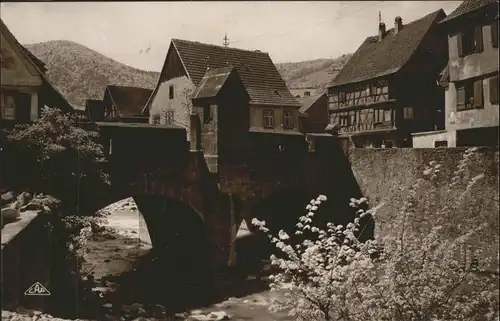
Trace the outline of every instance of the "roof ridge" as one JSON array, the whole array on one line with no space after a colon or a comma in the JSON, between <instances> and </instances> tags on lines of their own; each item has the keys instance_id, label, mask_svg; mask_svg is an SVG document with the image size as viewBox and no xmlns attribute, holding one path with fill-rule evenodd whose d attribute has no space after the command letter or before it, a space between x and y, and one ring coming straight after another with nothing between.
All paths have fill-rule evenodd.
<instances>
[{"instance_id":1,"label":"roof ridge","mask_svg":"<svg viewBox=\"0 0 500 321\"><path fill-rule=\"evenodd\" d=\"M441 9L434 11L418 19L414 20L411 21L405 24L403 24L403 27L407 27L410 26L415 23L420 22L425 19L429 18L431 15L435 15L439 13L438 12L442 11L444 9ZM395 28L393 27L391 28L386 30L386 33L389 33L390 31L394 31ZM376 35L368 36L365 40L369 38L378 37L378 34L374 34Z\"/></svg>"},{"instance_id":2,"label":"roof ridge","mask_svg":"<svg viewBox=\"0 0 500 321\"><path fill-rule=\"evenodd\" d=\"M209 46L224 49L237 50L239 51L255 53L260 53L270 55L268 54L270 53L259 50L254 50L246 49L231 47L227 47L219 45L210 44L197 41L188 40L176 38L174 38L170 39L174 42L176 41L187 42L199 45Z\"/></svg>"}]
</instances>

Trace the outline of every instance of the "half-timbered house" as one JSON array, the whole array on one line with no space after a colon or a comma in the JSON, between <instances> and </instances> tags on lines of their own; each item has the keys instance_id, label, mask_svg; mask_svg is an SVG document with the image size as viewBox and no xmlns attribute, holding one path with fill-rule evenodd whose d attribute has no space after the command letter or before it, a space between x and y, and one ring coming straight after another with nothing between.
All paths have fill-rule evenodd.
<instances>
[{"instance_id":1,"label":"half-timbered house","mask_svg":"<svg viewBox=\"0 0 500 321\"><path fill-rule=\"evenodd\" d=\"M499 125L498 78L499 71L498 58L498 1L492 0L469 0L464 2L439 24L449 36L447 40L449 55L449 61L442 74L441 84L445 89L445 130L441 131L417 134L413 136L414 145L420 147L493 146L498 145Z\"/></svg>"},{"instance_id":2,"label":"half-timbered house","mask_svg":"<svg viewBox=\"0 0 500 321\"><path fill-rule=\"evenodd\" d=\"M438 10L414 21L404 24L401 16L394 19L394 28L387 30L384 22L379 23L378 35L368 37L357 50L328 87L329 113L329 123L327 130L334 129L340 137L350 138L353 144L358 147L410 147L412 143L411 133L441 128L444 124L442 108L442 90L436 82L447 60L446 35L437 28L437 24L446 16L443 10Z\"/></svg>"}]
</instances>

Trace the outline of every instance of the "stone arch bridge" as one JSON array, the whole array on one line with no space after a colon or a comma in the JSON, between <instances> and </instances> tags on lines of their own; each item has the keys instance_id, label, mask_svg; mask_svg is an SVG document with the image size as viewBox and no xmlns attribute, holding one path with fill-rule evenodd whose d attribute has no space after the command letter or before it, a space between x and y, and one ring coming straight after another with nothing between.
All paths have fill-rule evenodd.
<instances>
[{"instance_id":1,"label":"stone arch bridge","mask_svg":"<svg viewBox=\"0 0 500 321\"><path fill-rule=\"evenodd\" d=\"M235 263L235 241L238 228L244 219L252 231L251 220L255 216L264 219L277 228L294 224L309 200L321 193L329 198L325 205L331 221L348 221L349 198L362 196L341 144L335 137L325 134L298 135L283 137L274 134L266 139L280 145L274 153L255 151L245 159L234 162L220 162L216 174L209 170L202 151L198 150L196 142L191 141L191 146L187 143L185 129L171 125L158 125L114 123L97 123L108 160L111 184L111 189L82 197L88 211L96 210L124 198L133 197L145 219L154 248L160 248L171 242L172 226L177 226L183 233L193 232L182 241L198 239L197 244L186 244L185 253L197 248L199 253L205 253L211 267L231 266Z\"/></svg>"}]
</instances>

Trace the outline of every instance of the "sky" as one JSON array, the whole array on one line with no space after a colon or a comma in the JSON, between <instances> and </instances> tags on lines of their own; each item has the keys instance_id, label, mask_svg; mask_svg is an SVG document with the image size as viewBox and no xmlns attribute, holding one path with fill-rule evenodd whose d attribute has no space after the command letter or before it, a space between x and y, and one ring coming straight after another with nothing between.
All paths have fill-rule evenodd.
<instances>
[{"instance_id":1,"label":"sky","mask_svg":"<svg viewBox=\"0 0 500 321\"><path fill-rule=\"evenodd\" d=\"M333 58L355 51L365 38L378 32L379 11L388 29L393 27L395 16L401 16L405 24L441 8L449 15L462 1L290 1L180 2L57 2L1 3L0 17L22 45L52 40L69 40L79 43L127 65L146 70L160 71L171 39L176 38L221 45L226 32L231 47L268 52L275 63L292 62L322 58Z\"/></svg>"}]
</instances>

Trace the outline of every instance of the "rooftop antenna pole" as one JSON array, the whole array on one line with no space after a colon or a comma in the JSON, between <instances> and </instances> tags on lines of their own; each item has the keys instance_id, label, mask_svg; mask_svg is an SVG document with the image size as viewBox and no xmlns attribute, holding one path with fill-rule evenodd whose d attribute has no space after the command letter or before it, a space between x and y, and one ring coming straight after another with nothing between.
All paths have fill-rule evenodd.
<instances>
[{"instance_id":1,"label":"rooftop antenna pole","mask_svg":"<svg viewBox=\"0 0 500 321\"><path fill-rule=\"evenodd\" d=\"M224 39L223 37L224 42L223 43L224 47L228 47L229 43L229 37L228 39L227 34L226 32Z\"/></svg>"}]
</instances>

